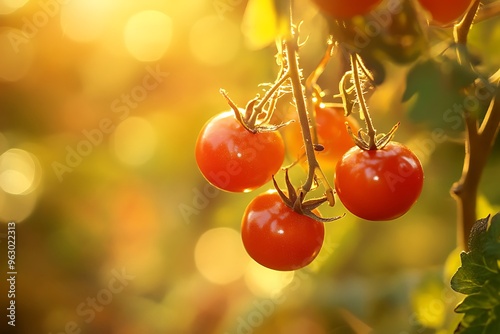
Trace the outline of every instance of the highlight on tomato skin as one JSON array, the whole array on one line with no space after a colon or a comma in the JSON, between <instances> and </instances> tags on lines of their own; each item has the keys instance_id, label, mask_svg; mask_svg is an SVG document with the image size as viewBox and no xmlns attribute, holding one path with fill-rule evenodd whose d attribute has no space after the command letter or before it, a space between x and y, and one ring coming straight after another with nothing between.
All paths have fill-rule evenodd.
<instances>
[{"instance_id":1,"label":"highlight on tomato skin","mask_svg":"<svg viewBox=\"0 0 500 334\"><path fill-rule=\"evenodd\" d=\"M449 25L455 22L462 17L467 10L473 2L472 0L419 0L422 7L431 14L433 21L443 26Z\"/></svg>"},{"instance_id":2,"label":"highlight on tomato skin","mask_svg":"<svg viewBox=\"0 0 500 334\"><path fill-rule=\"evenodd\" d=\"M423 187L424 173L420 162L415 154L404 145L396 142L391 142L382 149L365 151L356 146L347 152L337 165L335 176L335 186L338 197L348 211L360 218L375 221L391 220L402 216L414 205L421 193Z\"/></svg>"},{"instance_id":3,"label":"highlight on tomato skin","mask_svg":"<svg viewBox=\"0 0 500 334\"><path fill-rule=\"evenodd\" d=\"M327 14L336 19L340 19L345 20L353 18L353 17L367 14L378 6L383 0L353 0L349 1L341 0L312 0L323 12Z\"/></svg>"},{"instance_id":4,"label":"highlight on tomato skin","mask_svg":"<svg viewBox=\"0 0 500 334\"><path fill-rule=\"evenodd\" d=\"M197 139L195 147L195 158L200 171L208 182L219 189L230 192L247 192L258 188L270 181L272 177L282 166L285 155L284 142L279 132L252 133L246 130L235 118L233 111L227 111L219 114L211 118L202 128Z\"/></svg>"},{"instance_id":5,"label":"highlight on tomato skin","mask_svg":"<svg viewBox=\"0 0 500 334\"><path fill-rule=\"evenodd\" d=\"M258 263L273 270L286 271L296 270L304 267L311 263L317 256L323 244L325 231L324 224L294 211L284 204L276 190L270 190L255 197L247 207L242 218L241 233L243 244L248 254Z\"/></svg>"}]
</instances>

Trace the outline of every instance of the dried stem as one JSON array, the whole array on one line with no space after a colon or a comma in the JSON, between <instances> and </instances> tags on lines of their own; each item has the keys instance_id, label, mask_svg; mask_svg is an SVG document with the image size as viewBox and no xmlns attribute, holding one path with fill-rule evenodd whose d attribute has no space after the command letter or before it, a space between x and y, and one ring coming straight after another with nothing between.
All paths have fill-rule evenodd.
<instances>
[{"instance_id":1,"label":"dried stem","mask_svg":"<svg viewBox=\"0 0 500 334\"><path fill-rule=\"evenodd\" d=\"M302 186L303 191L307 192L311 190L313 183L316 169L319 165L316 159L311 132L309 125L307 106L305 100L297 58L298 56L297 52L298 50L297 37L292 33L291 37L285 42L287 59L292 86L292 90L298 115L303 137L304 147L305 145L306 156L309 168L307 180Z\"/></svg>"},{"instance_id":2,"label":"dried stem","mask_svg":"<svg viewBox=\"0 0 500 334\"><path fill-rule=\"evenodd\" d=\"M362 112L367 130L367 133L369 140L368 146L370 150L377 149L376 140L376 131L374 128L372 120L367 108L366 102L364 98L363 90L361 86L361 80L359 76L358 59L357 55L351 54L352 73L357 97L358 97L358 102L360 106L360 111Z\"/></svg>"}]
</instances>

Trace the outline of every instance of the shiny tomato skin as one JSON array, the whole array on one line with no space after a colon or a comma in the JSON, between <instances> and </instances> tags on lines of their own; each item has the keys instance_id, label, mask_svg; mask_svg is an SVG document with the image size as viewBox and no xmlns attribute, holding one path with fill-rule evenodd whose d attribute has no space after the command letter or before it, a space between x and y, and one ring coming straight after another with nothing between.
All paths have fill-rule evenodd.
<instances>
[{"instance_id":1,"label":"shiny tomato skin","mask_svg":"<svg viewBox=\"0 0 500 334\"><path fill-rule=\"evenodd\" d=\"M324 239L324 224L313 219L297 213L285 205L275 190L270 190L255 197L246 208L242 221L241 230L242 240L247 253L258 263L273 270L288 271L299 269L311 263L317 256L322 246Z\"/></svg>"},{"instance_id":2,"label":"shiny tomato skin","mask_svg":"<svg viewBox=\"0 0 500 334\"><path fill-rule=\"evenodd\" d=\"M404 145L396 142L391 142L382 149L365 151L356 146L347 152L337 164L335 178L335 186L338 197L348 211L362 219L377 221L396 219L406 213L417 200L422 190L424 176L422 167L416 155Z\"/></svg>"},{"instance_id":3,"label":"shiny tomato skin","mask_svg":"<svg viewBox=\"0 0 500 334\"><path fill-rule=\"evenodd\" d=\"M316 157L324 172L333 171L339 159L351 148L355 145L346 128L345 122L347 122L355 134L359 130L359 125L355 118L350 117L345 117L343 108L328 108L316 106L315 111L315 118L318 141L324 148L322 151L316 151ZM285 129L286 148L289 155L294 161L304 156L305 152L300 125L297 121L287 126Z\"/></svg>"},{"instance_id":4,"label":"shiny tomato skin","mask_svg":"<svg viewBox=\"0 0 500 334\"><path fill-rule=\"evenodd\" d=\"M235 119L233 111L217 114L207 122L200 131L195 148L195 156L199 169L208 182L219 189L231 192L247 192L260 187L271 180L272 176L281 168L285 154L284 142L279 132L252 133L247 130Z\"/></svg>"},{"instance_id":5,"label":"shiny tomato skin","mask_svg":"<svg viewBox=\"0 0 500 334\"><path fill-rule=\"evenodd\" d=\"M349 1L343 0L313 0L314 3L325 13L336 19L340 19L345 20L350 19L356 16L363 15L367 14L383 1L381 0L353 0Z\"/></svg>"},{"instance_id":6,"label":"shiny tomato skin","mask_svg":"<svg viewBox=\"0 0 500 334\"><path fill-rule=\"evenodd\" d=\"M473 1L471 0L419 0L419 1L423 8L427 10L431 15L434 21L443 26L448 25L458 20L466 11L469 7Z\"/></svg>"}]
</instances>

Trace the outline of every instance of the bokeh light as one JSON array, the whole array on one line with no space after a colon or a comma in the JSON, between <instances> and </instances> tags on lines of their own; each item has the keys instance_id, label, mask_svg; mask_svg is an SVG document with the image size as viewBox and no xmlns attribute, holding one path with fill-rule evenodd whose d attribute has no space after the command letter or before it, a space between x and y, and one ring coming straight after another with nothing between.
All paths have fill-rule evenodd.
<instances>
[{"instance_id":1,"label":"bokeh light","mask_svg":"<svg viewBox=\"0 0 500 334\"><path fill-rule=\"evenodd\" d=\"M13 148L0 155L0 187L6 192L15 195L27 194L37 187L40 176L40 169L39 164L34 156L28 152L20 149Z\"/></svg>"},{"instance_id":2,"label":"bokeh light","mask_svg":"<svg viewBox=\"0 0 500 334\"><path fill-rule=\"evenodd\" d=\"M62 29L65 35L77 42L90 42L100 37L109 22L109 16L115 8L113 0L73 0L61 7L60 20Z\"/></svg>"},{"instance_id":3,"label":"bokeh light","mask_svg":"<svg viewBox=\"0 0 500 334\"><path fill-rule=\"evenodd\" d=\"M294 277L294 271L277 271L266 268L254 261L250 261L245 273L245 281L248 287L255 296L263 298L276 298L286 286L291 283Z\"/></svg>"},{"instance_id":4,"label":"bokeh light","mask_svg":"<svg viewBox=\"0 0 500 334\"><path fill-rule=\"evenodd\" d=\"M233 23L227 20L222 20L216 16L207 16L196 22L192 27L189 40L191 51L196 58L202 63L213 66L225 64L235 57L240 47L240 39L238 27Z\"/></svg>"},{"instance_id":5,"label":"bokeh light","mask_svg":"<svg viewBox=\"0 0 500 334\"><path fill-rule=\"evenodd\" d=\"M155 130L151 124L143 118L137 117L129 117L120 123L116 128L112 137L112 142L113 150L119 160L126 165L137 166L146 163L153 155L155 151L157 143L157 135Z\"/></svg>"},{"instance_id":6,"label":"bokeh light","mask_svg":"<svg viewBox=\"0 0 500 334\"><path fill-rule=\"evenodd\" d=\"M208 280L217 284L227 284L236 280L242 277L249 258L242 245L239 233L232 229L224 227L211 229L204 233L197 241L194 254L196 266L199 272Z\"/></svg>"},{"instance_id":7,"label":"bokeh light","mask_svg":"<svg viewBox=\"0 0 500 334\"><path fill-rule=\"evenodd\" d=\"M156 61L164 55L171 41L173 34L173 21L167 14L154 10L148 10L137 13L130 18L127 23L124 30L124 37L126 48L133 57L140 61Z\"/></svg>"},{"instance_id":8,"label":"bokeh light","mask_svg":"<svg viewBox=\"0 0 500 334\"><path fill-rule=\"evenodd\" d=\"M9 14L17 10L25 5L28 1L29 0L0 0L0 15L4 15Z\"/></svg>"}]
</instances>

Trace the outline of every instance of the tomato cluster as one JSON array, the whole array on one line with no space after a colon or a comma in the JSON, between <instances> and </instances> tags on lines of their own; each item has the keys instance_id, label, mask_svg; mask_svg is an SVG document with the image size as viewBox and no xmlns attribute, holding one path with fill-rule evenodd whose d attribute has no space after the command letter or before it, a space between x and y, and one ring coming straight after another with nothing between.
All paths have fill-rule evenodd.
<instances>
[{"instance_id":1,"label":"tomato cluster","mask_svg":"<svg viewBox=\"0 0 500 334\"><path fill-rule=\"evenodd\" d=\"M373 125L364 96L370 90L376 88L377 80L365 61L366 53L350 52L351 70L347 70L339 83L339 93L329 98L342 98L342 103L323 103L324 93L315 83L302 90L302 79L296 50L292 58L288 42L282 43L279 56L280 74L264 95L248 101L245 109L238 108L225 92L221 91L232 110L215 115L202 128L196 141L195 156L200 171L208 182L219 189L230 192L250 192L273 182L274 189L256 195L246 208L241 221L241 238L246 251L259 264L275 270L295 270L310 264L321 250L325 235L324 224L340 218L323 217L318 209L324 202L333 207L336 195L347 211L361 219L373 221L386 221L402 217L417 201L422 191L424 177L423 168L416 155L407 147L393 140L397 125L387 134L378 134ZM382 0L361 0L348 2L336 0L313 0L329 17L345 26L366 23L366 16L377 7L382 7ZM404 25L411 13L430 13L433 21L442 24L457 21L470 5L471 0L457 0L452 7L451 1L435 1L419 0L423 11L414 6L415 2L405 2L411 9L394 22ZM271 124L271 120L287 118L277 102L283 95L293 93L295 117L280 124ZM300 186L293 185L287 171L297 165L304 167L308 179ZM275 177L283 169L285 173L285 190L280 189ZM381 32L383 40L389 40L386 35L399 27L392 26ZM309 192L324 190L321 197L311 198ZM324 59L332 57L331 49L326 51ZM366 124L366 130L359 128L360 119ZM272 117L276 109L281 111L280 117ZM283 167L287 155L289 167ZM314 73L322 72L319 65ZM365 16L351 21L355 16ZM414 28L413 23L404 28ZM419 29L409 32L418 34ZM298 68L291 72L292 65Z\"/></svg>"},{"instance_id":2,"label":"tomato cluster","mask_svg":"<svg viewBox=\"0 0 500 334\"><path fill-rule=\"evenodd\" d=\"M346 122L356 131L359 123L351 117L345 117L342 109L325 107L318 103L315 107L315 116L318 141L324 148L324 155L318 155L318 161L334 168L335 174L334 182L337 195L348 211L363 219L376 221L396 219L406 213L419 197L423 183L423 171L419 160L407 147L392 141L380 149L367 150L357 147L346 129ZM217 188L231 192L244 192L254 190L269 182L279 170L284 162L285 146L280 131L253 132L243 126L232 111L221 113L210 119L202 128L196 143L195 154L199 169L208 181ZM294 270L308 265L319 254L324 238L324 223L294 210L291 206L287 205L276 190L270 190L256 196L247 207L242 218L241 233L244 246L250 256L261 265L277 270ZM297 157L304 155L301 130L293 123L284 128L288 151ZM322 217L316 208L313 215Z\"/></svg>"}]
</instances>

